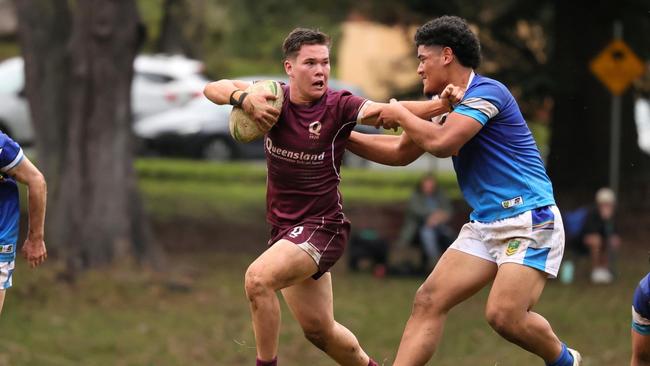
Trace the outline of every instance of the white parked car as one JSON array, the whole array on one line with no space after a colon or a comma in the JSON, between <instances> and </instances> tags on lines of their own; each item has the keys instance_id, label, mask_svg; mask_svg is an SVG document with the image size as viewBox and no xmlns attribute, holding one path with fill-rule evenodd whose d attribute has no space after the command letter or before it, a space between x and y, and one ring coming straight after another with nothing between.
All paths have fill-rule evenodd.
<instances>
[{"instance_id":1,"label":"white parked car","mask_svg":"<svg viewBox=\"0 0 650 366\"><path fill-rule=\"evenodd\" d=\"M203 88L208 81L202 76L203 64L199 61L186 58L182 56L152 55L138 55L134 63L134 76L131 95L134 120L180 107L201 96ZM33 132L28 104L24 96L24 65L22 57L14 57L0 63L0 130L4 131L21 144L28 145L33 142Z\"/></svg>"},{"instance_id":2,"label":"white parked car","mask_svg":"<svg viewBox=\"0 0 650 366\"><path fill-rule=\"evenodd\" d=\"M239 144L232 139L229 132L229 116L232 109L231 105L216 105L202 96L179 108L147 117L139 120L134 125L134 131L139 140L140 152L148 155L177 156L221 161L234 159L251 158L262 158L264 154L261 139L247 144Z\"/></svg>"},{"instance_id":3,"label":"white parked car","mask_svg":"<svg viewBox=\"0 0 650 366\"><path fill-rule=\"evenodd\" d=\"M29 109L24 96L24 81L23 62L22 58L12 58L0 63L0 130L10 136L20 144L27 147L33 143L33 132Z\"/></svg>"},{"instance_id":4,"label":"white parked car","mask_svg":"<svg viewBox=\"0 0 650 366\"><path fill-rule=\"evenodd\" d=\"M176 55L172 56L162 55L138 55L134 63L134 77L132 85L132 105L134 120L138 120L144 117L182 106L195 98L202 96L202 91L208 80L202 76L204 66L202 62Z\"/></svg>"}]
</instances>

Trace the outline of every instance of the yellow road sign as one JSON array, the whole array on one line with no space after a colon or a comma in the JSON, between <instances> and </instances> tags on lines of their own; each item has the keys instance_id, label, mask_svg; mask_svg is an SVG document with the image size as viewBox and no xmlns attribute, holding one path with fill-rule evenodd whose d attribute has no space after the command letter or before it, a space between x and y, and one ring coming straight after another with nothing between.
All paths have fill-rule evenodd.
<instances>
[{"instance_id":1,"label":"yellow road sign","mask_svg":"<svg viewBox=\"0 0 650 366\"><path fill-rule=\"evenodd\" d=\"M590 62L590 69L597 77L613 94L618 95L622 94L634 80L644 74L644 64L634 52L633 50L628 47L626 43L621 40L614 40Z\"/></svg>"}]
</instances>

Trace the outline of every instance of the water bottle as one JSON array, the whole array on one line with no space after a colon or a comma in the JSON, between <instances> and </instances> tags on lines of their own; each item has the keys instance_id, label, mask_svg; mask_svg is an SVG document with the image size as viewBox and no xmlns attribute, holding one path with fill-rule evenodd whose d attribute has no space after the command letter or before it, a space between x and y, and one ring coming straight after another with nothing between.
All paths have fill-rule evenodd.
<instances>
[{"instance_id":1,"label":"water bottle","mask_svg":"<svg viewBox=\"0 0 650 366\"><path fill-rule=\"evenodd\" d=\"M570 260L568 260L563 263L562 264L560 271L560 279L561 283L566 284L570 284L573 282L574 276L574 272L575 268L574 263Z\"/></svg>"}]
</instances>

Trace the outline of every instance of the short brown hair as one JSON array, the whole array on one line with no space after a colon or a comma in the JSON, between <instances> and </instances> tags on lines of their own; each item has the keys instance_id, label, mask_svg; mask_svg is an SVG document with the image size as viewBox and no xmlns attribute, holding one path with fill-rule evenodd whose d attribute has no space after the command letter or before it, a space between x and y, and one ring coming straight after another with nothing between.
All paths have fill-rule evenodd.
<instances>
[{"instance_id":1,"label":"short brown hair","mask_svg":"<svg viewBox=\"0 0 650 366\"><path fill-rule=\"evenodd\" d=\"M292 31L289 34L285 39L283 43L283 50L285 59L295 57L303 45L326 45L329 49L330 43L330 37L326 34L318 30L303 28L297 28Z\"/></svg>"}]
</instances>

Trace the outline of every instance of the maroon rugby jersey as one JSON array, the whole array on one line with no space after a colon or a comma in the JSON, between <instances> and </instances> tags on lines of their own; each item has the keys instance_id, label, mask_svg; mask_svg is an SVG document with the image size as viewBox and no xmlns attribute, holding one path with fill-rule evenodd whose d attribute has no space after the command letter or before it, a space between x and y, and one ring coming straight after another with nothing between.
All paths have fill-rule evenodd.
<instances>
[{"instance_id":1,"label":"maroon rugby jersey","mask_svg":"<svg viewBox=\"0 0 650 366\"><path fill-rule=\"evenodd\" d=\"M310 105L300 105L290 102L290 93L288 85L283 85L284 101L278 122L265 136L265 150L268 171L267 186L267 221L274 226L291 226L309 219L315 219L328 221L345 219L342 210L342 198L338 188L340 180L339 170L347 141L357 119L359 111L365 100L346 91L327 90L319 100Z\"/></svg>"}]
</instances>

